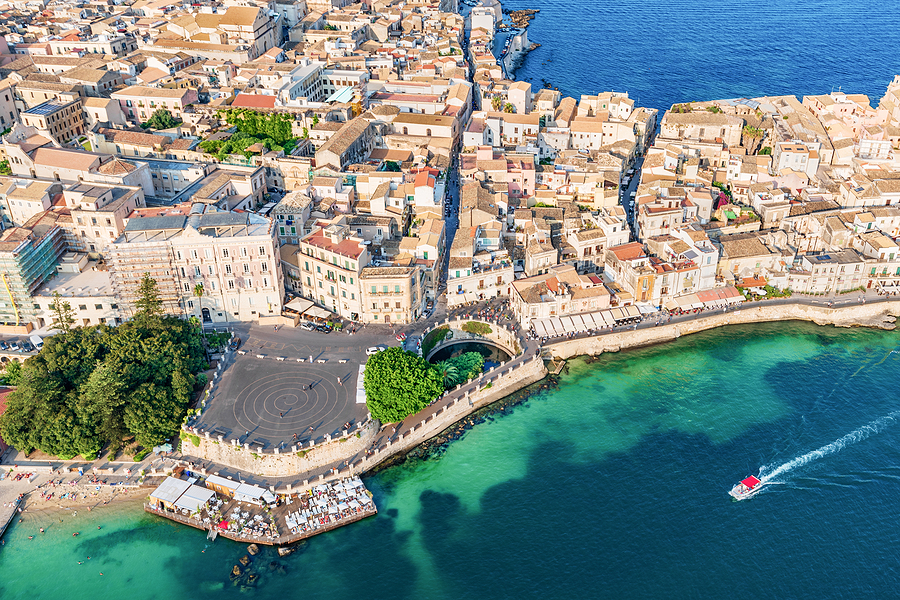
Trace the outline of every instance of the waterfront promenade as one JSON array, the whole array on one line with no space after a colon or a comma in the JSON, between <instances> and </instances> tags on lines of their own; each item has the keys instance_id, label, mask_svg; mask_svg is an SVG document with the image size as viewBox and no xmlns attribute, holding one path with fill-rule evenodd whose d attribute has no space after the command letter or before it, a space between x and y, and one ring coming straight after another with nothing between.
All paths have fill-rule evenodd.
<instances>
[{"instance_id":1,"label":"waterfront promenade","mask_svg":"<svg viewBox=\"0 0 900 600\"><path fill-rule=\"evenodd\" d=\"M614 336L627 342L622 348L643 345L634 341L647 338L641 332L658 329L677 330L675 337L715 327L741 323L767 322L783 320L807 320L820 325L859 326L893 329L893 316L900 311L900 298L869 293L855 292L836 296L811 296L796 294L788 298L777 298L745 302L724 308L704 309L678 314L670 314L661 312L644 315L640 322L606 329L545 338L539 340L548 353L557 358L570 358L579 354L589 354L593 352L580 352L560 351L561 346L575 347L574 342ZM806 307L814 310L803 312L788 309ZM708 322L708 326L691 325ZM713 322L710 317L720 317Z\"/></svg>"}]
</instances>

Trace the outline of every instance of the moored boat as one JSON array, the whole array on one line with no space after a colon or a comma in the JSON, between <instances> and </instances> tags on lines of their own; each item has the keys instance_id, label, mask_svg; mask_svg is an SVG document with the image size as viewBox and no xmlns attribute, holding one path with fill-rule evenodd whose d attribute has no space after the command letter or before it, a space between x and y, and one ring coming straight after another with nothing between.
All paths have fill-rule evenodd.
<instances>
[{"instance_id":1,"label":"moored boat","mask_svg":"<svg viewBox=\"0 0 900 600\"><path fill-rule=\"evenodd\" d=\"M765 484L755 476L749 476L733 487L728 493L736 500L743 500L751 497L760 491Z\"/></svg>"}]
</instances>

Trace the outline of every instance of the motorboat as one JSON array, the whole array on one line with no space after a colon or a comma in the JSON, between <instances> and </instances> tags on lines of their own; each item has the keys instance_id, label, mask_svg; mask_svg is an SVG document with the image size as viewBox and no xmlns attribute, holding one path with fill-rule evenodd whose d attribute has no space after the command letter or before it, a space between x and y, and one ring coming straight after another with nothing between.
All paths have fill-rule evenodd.
<instances>
[{"instance_id":1,"label":"motorboat","mask_svg":"<svg viewBox=\"0 0 900 600\"><path fill-rule=\"evenodd\" d=\"M760 491L765 485L761 480L754 476L750 476L741 481L730 490L728 494L736 500L742 500L750 498Z\"/></svg>"}]
</instances>

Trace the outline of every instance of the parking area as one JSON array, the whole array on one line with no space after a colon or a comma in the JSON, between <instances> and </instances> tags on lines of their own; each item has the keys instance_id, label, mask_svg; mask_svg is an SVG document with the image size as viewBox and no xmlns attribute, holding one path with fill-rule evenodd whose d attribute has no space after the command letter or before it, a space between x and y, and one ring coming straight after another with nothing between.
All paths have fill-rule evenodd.
<instances>
[{"instance_id":1,"label":"parking area","mask_svg":"<svg viewBox=\"0 0 900 600\"><path fill-rule=\"evenodd\" d=\"M5 335L0 338L0 362L5 362L12 360L23 361L29 357L37 354L37 349L35 345L42 345L42 339L38 336L22 335Z\"/></svg>"}]
</instances>

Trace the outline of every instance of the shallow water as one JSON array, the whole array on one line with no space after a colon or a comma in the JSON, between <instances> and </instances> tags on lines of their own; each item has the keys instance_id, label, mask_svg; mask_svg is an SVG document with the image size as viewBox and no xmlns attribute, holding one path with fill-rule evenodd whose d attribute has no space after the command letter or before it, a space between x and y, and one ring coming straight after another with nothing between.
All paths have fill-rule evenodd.
<instances>
[{"instance_id":1,"label":"shallow water","mask_svg":"<svg viewBox=\"0 0 900 600\"><path fill-rule=\"evenodd\" d=\"M285 560L266 550L254 563L261 577L254 595L262 598L360 596L375 598L711 598L733 594L737 585L766 583L755 595L784 598L891 597L896 586L899 532L895 499L900 491L900 426L889 423L869 437L779 476L775 484L747 502L732 502L726 492L739 478L774 468L900 408L893 384L900 373L897 333L783 323L720 329L650 348L572 362L558 389L540 392L519 405L494 414L447 447L440 457L409 461L366 480L380 509L379 516L315 538ZM133 598L246 597L228 582L228 573L247 548L224 539L209 544L203 532L149 516L130 505L62 518L32 514L9 532L0 556L0 598L84 598L127 596ZM269 569L273 560L286 569L285 574ZM35 534L40 525L49 525L48 534Z\"/></svg>"}]
</instances>

